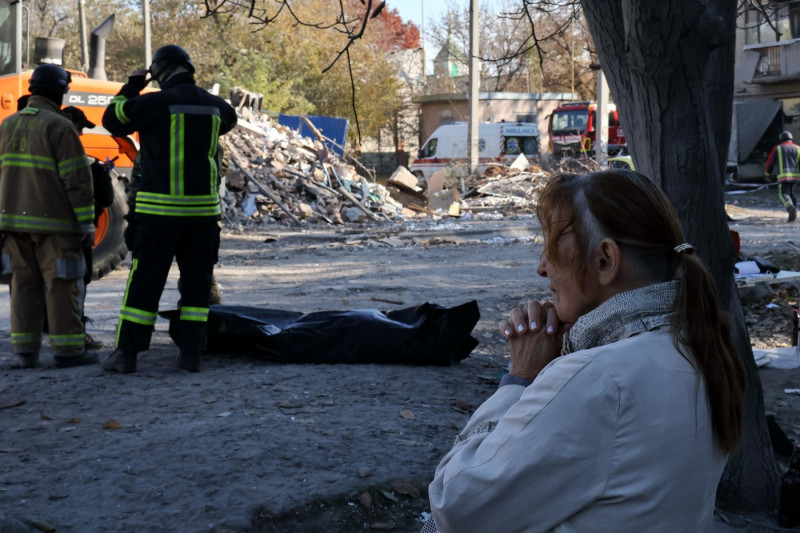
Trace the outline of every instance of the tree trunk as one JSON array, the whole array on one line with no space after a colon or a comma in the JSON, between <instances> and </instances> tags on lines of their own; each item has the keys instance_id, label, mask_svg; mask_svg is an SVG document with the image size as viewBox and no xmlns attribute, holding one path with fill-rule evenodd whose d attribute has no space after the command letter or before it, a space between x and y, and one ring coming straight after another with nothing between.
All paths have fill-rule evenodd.
<instances>
[{"instance_id":1,"label":"tree trunk","mask_svg":"<svg viewBox=\"0 0 800 533\"><path fill-rule=\"evenodd\" d=\"M689 242L708 266L717 283L722 307L729 312L736 346L747 372L748 384L745 400L742 446L730 458L718 490L718 504L730 510L756 509L773 511L777 501L778 472L765 421L763 393L733 275L735 255L724 209L723 180L732 113L736 3L729 0L676 0L669 2L654 2L650 0L581 0L602 68L608 80L637 170L657 181L675 206Z\"/></svg>"}]
</instances>

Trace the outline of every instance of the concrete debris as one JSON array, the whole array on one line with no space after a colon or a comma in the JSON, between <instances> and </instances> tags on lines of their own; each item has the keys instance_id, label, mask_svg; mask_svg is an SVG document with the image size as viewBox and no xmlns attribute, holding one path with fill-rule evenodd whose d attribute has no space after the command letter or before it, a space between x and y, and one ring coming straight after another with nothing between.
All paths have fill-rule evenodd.
<instances>
[{"instance_id":1,"label":"concrete debris","mask_svg":"<svg viewBox=\"0 0 800 533\"><path fill-rule=\"evenodd\" d=\"M419 217L458 217L474 212L493 210L533 210L538 193L550 174L523 157L517 159L512 166L491 166L479 175L466 178L461 191L462 180L451 180L445 171L436 172L427 182L428 190L423 190L417 177L400 166L384 184L363 176L366 170L346 153L343 159L326 148L321 133L314 129L316 139L301 136L297 131L279 124L258 111L258 96L242 92L239 104L240 121L236 128L222 139L223 149L230 163L221 185L223 217L228 224L242 230L247 226L262 224L306 225L401 221Z\"/></svg>"}]
</instances>

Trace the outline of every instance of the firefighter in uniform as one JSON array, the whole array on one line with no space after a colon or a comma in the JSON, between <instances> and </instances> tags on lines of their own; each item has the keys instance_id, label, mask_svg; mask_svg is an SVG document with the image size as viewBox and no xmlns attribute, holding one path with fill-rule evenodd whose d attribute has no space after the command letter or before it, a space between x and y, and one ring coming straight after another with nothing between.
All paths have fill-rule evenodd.
<instances>
[{"instance_id":1,"label":"firefighter in uniform","mask_svg":"<svg viewBox=\"0 0 800 533\"><path fill-rule=\"evenodd\" d=\"M83 248L94 244L94 213L92 177L88 160L72 122L60 109L64 94L69 90L70 74L58 66L45 63L35 69L30 79L29 89L32 94L24 108L4 120L0 128L0 228L3 233L2 260L3 272L11 275L11 333L12 347L23 368L38 366L45 311L49 324L49 336L54 355L54 365L59 368L96 363L97 355L84 347L83 303L85 292L84 274L86 269Z\"/></svg>"},{"instance_id":2,"label":"firefighter in uniform","mask_svg":"<svg viewBox=\"0 0 800 533\"><path fill-rule=\"evenodd\" d=\"M797 214L797 198L795 192L795 187L800 178L800 147L792 142L792 134L787 131L782 131L779 136L780 143L773 148L767 160L766 167L766 175L777 177L779 197L788 214L788 222L795 221Z\"/></svg>"},{"instance_id":3,"label":"firefighter in uniform","mask_svg":"<svg viewBox=\"0 0 800 533\"><path fill-rule=\"evenodd\" d=\"M147 84L144 69L134 71L104 113L103 125L112 134L121 136L139 132L141 146L141 174L131 221L136 226L131 236L132 265L120 313L115 349L103 363L104 370L125 373L136 372L137 353L148 349L157 316L158 305L173 259L177 259L182 285L180 316L177 343L180 349L176 362L177 367L193 372L199 371L199 354L205 348L210 289L213 267L217 260L220 237L218 222L221 214L217 154L219 136L231 130L236 124L236 111L222 99L196 86L193 75L195 69L187 53L178 45L166 45L156 50L148 71L162 90L139 95Z\"/></svg>"}]
</instances>

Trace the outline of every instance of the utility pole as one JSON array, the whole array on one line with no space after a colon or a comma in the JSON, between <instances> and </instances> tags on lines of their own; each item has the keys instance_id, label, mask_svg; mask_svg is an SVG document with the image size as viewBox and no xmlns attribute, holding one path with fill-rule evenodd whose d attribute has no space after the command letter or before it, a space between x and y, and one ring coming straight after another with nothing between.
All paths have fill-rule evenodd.
<instances>
[{"instance_id":1,"label":"utility pole","mask_svg":"<svg viewBox=\"0 0 800 533\"><path fill-rule=\"evenodd\" d=\"M142 0L143 26L144 56L144 67L146 68L149 66L151 58L151 38L150 15L150 9L149 0Z\"/></svg>"},{"instance_id":2,"label":"utility pole","mask_svg":"<svg viewBox=\"0 0 800 533\"><path fill-rule=\"evenodd\" d=\"M595 157L597 162L604 168L608 163L608 129L609 123L608 119L609 113L609 89L607 80L599 64L596 70L598 76L597 85L597 99L596 116L595 141Z\"/></svg>"},{"instance_id":3,"label":"utility pole","mask_svg":"<svg viewBox=\"0 0 800 533\"><path fill-rule=\"evenodd\" d=\"M424 0L420 0L421 20L421 35L422 57L422 82L423 86L424 94L428 94L427 89L426 63L425 44L425 29L424 6Z\"/></svg>"},{"instance_id":4,"label":"utility pole","mask_svg":"<svg viewBox=\"0 0 800 533\"><path fill-rule=\"evenodd\" d=\"M479 28L478 21L479 15L478 0L470 0L470 35L469 54L470 58L469 67L469 144L470 174L476 174L479 161L479 102L480 80L479 43ZM462 180L462 193L465 188Z\"/></svg>"},{"instance_id":5,"label":"utility pole","mask_svg":"<svg viewBox=\"0 0 800 533\"><path fill-rule=\"evenodd\" d=\"M80 45L81 49L81 70L84 72L88 72L89 68L89 58L87 38L86 28L85 5L85 0L79 0L78 4L79 20Z\"/></svg>"}]
</instances>

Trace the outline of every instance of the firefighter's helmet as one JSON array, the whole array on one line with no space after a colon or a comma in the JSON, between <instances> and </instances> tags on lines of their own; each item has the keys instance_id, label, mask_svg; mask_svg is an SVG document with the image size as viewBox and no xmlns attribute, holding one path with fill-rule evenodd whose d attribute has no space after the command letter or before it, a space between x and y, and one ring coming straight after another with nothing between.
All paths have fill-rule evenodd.
<instances>
[{"instance_id":1,"label":"firefighter's helmet","mask_svg":"<svg viewBox=\"0 0 800 533\"><path fill-rule=\"evenodd\" d=\"M782 131L779 136L779 140L782 141L786 141L794 139L791 133L792 132L787 131Z\"/></svg>"},{"instance_id":2,"label":"firefighter's helmet","mask_svg":"<svg viewBox=\"0 0 800 533\"><path fill-rule=\"evenodd\" d=\"M159 48L154 52L149 70L154 79L158 79L163 72L173 66L184 66L189 72L194 73L195 69L188 54L184 49L177 45L169 44Z\"/></svg>"},{"instance_id":3,"label":"firefighter's helmet","mask_svg":"<svg viewBox=\"0 0 800 533\"><path fill-rule=\"evenodd\" d=\"M66 94L69 90L69 85L71 82L71 74L58 65L50 64L43 64L36 67L31 76L29 83L29 90L32 94L38 89L42 89L57 94Z\"/></svg>"}]
</instances>

